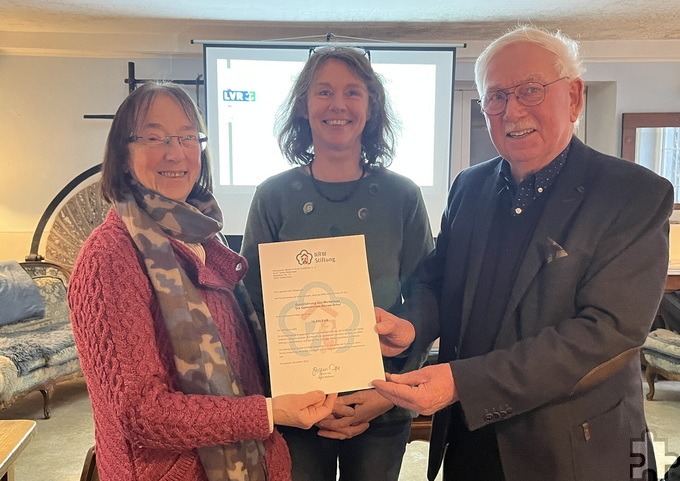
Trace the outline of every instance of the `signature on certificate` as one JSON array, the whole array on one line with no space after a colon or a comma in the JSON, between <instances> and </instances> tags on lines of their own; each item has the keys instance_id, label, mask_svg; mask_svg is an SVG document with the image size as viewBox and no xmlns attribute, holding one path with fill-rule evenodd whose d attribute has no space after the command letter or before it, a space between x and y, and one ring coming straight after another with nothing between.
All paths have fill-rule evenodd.
<instances>
[{"instance_id":1,"label":"signature on certificate","mask_svg":"<svg viewBox=\"0 0 680 481\"><path fill-rule=\"evenodd\" d=\"M326 367L312 367L312 377L318 377L320 380L325 378L332 377L335 373L341 369L340 367L332 363Z\"/></svg>"}]
</instances>

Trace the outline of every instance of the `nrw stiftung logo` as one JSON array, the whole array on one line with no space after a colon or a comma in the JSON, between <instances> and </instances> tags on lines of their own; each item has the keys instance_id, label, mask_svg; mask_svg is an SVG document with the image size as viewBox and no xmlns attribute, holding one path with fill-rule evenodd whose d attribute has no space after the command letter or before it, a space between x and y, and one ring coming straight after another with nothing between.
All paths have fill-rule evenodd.
<instances>
[{"instance_id":1,"label":"nrw stiftung logo","mask_svg":"<svg viewBox=\"0 0 680 481\"><path fill-rule=\"evenodd\" d=\"M309 252L304 249L298 253L296 257L296 259L299 265L303 265L310 264L312 263L313 255Z\"/></svg>"}]
</instances>

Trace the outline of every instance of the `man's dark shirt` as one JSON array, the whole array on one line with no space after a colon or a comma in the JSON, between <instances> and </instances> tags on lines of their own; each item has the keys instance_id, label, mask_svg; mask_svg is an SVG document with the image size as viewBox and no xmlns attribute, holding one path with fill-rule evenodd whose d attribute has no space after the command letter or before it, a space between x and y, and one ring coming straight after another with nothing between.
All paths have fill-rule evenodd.
<instances>
[{"instance_id":1,"label":"man's dark shirt","mask_svg":"<svg viewBox=\"0 0 680 481\"><path fill-rule=\"evenodd\" d=\"M511 177L509 163L504 160L501 169L501 174L503 189L498 193L496 207L469 322L461 348L460 358L467 358L488 353L492 350L515 278L519 268L519 263L523 258L553 186L565 162L569 150L568 147L551 162L535 174L531 174L517 186Z\"/></svg>"},{"instance_id":2,"label":"man's dark shirt","mask_svg":"<svg viewBox=\"0 0 680 481\"><path fill-rule=\"evenodd\" d=\"M470 317L458 357L462 359L486 354L492 351L520 264L542 214L545 205L568 154L568 147L549 164L535 174L530 175L518 185L513 182L508 162L503 160L499 182L502 188L497 194L496 205ZM464 479L486 479L494 481L503 479L500 457L493 425L471 432L466 427L462 410L456 405L452 415L449 441L456 445L467 445L469 449L451 450L447 459L451 469Z\"/></svg>"}]
</instances>

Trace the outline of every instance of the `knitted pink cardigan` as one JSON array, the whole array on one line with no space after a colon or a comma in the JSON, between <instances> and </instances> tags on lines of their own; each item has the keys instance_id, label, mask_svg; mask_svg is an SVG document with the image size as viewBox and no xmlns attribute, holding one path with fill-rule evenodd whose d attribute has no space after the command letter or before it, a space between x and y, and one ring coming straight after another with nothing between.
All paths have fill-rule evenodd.
<instances>
[{"instance_id":1,"label":"knitted pink cardigan","mask_svg":"<svg viewBox=\"0 0 680 481\"><path fill-rule=\"evenodd\" d=\"M173 241L173 247L180 264L201 292L218 328L227 352L247 394L240 398L185 394L179 391L171 346L156 298L135 247L123 224L114 212L110 210L104 223L93 232L83 247L71 278L68 294L74 335L93 408L98 469L101 481L205 481L206 477L197 454L196 447L247 439L263 439L266 452L266 467L269 481L290 481L290 457L284 441L278 432L270 434L265 398L262 394L262 379L247 326L235 323L231 314L231 305L225 295L245 273L246 261L213 239L204 245L207 259L205 267L185 246Z\"/></svg>"}]
</instances>

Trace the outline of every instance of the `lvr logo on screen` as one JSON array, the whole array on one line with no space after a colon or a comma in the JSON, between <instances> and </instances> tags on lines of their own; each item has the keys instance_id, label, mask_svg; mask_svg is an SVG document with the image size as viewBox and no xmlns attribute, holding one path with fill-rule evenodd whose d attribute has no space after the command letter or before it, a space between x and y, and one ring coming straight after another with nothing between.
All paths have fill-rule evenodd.
<instances>
[{"instance_id":1,"label":"lvr logo on screen","mask_svg":"<svg viewBox=\"0 0 680 481\"><path fill-rule=\"evenodd\" d=\"M254 102L256 99L256 95L255 91L244 91L227 89L223 91L223 100L230 102Z\"/></svg>"}]
</instances>

